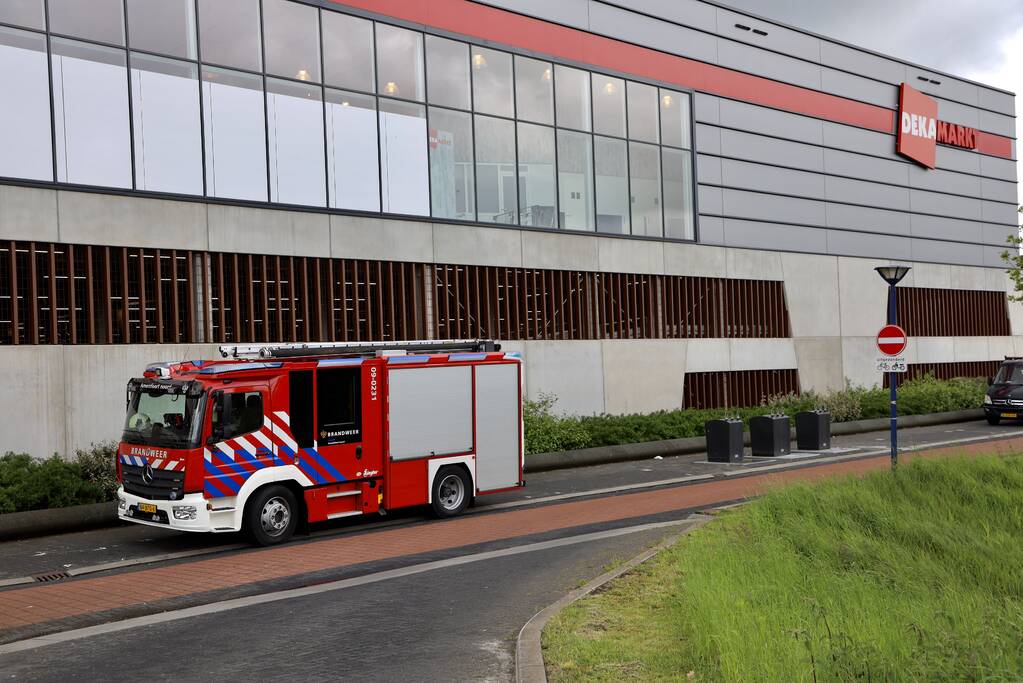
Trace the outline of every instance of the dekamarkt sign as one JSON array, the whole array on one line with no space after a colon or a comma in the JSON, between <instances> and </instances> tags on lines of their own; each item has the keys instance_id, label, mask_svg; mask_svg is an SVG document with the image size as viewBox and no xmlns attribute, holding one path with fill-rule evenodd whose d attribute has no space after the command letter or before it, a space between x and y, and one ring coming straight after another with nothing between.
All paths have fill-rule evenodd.
<instances>
[{"instance_id":1,"label":"dekamarkt sign","mask_svg":"<svg viewBox=\"0 0 1023 683\"><path fill-rule=\"evenodd\" d=\"M936 143L970 149L975 149L977 130L966 126L944 122L937 119L937 102L923 93L902 82L900 87L899 108L899 122L897 132L897 152L928 168L935 168Z\"/></svg>"}]
</instances>

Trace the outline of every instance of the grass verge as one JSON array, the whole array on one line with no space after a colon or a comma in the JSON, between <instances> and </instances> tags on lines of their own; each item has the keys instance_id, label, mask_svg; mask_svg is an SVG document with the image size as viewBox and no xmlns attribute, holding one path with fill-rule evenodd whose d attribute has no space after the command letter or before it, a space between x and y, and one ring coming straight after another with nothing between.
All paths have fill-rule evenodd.
<instances>
[{"instance_id":1,"label":"grass verge","mask_svg":"<svg viewBox=\"0 0 1023 683\"><path fill-rule=\"evenodd\" d=\"M545 629L543 641L549 676L554 681L684 680L713 681L986 681L1023 679L1023 455L913 460L894 476L890 472L786 486L727 514L594 595L562 611Z\"/></svg>"}]
</instances>

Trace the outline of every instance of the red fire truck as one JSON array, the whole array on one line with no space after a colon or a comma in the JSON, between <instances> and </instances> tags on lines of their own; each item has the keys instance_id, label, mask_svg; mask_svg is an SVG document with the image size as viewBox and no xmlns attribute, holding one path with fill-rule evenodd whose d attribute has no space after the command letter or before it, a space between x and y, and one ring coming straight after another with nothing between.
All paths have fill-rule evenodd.
<instances>
[{"instance_id":1,"label":"red fire truck","mask_svg":"<svg viewBox=\"0 0 1023 683\"><path fill-rule=\"evenodd\" d=\"M300 521L316 522L428 504L438 517L459 515L476 496L523 486L523 443L521 405L522 365L520 357L485 339L417 342L298 344L220 347L223 359L154 364L127 385L127 418L117 457L119 518L129 521L185 531L222 532L247 531L258 544L270 545L287 541Z\"/></svg>"}]
</instances>

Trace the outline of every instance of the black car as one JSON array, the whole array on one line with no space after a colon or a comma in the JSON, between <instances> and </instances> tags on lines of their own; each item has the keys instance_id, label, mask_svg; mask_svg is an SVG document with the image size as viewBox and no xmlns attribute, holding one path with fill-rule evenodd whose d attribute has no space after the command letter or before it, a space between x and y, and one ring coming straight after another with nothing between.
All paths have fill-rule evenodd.
<instances>
[{"instance_id":1,"label":"black car","mask_svg":"<svg viewBox=\"0 0 1023 683\"><path fill-rule=\"evenodd\" d=\"M984 399L984 409L986 418L989 424L996 425L1003 419L1023 419L1023 359L1013 359L1004 361L995 377L989 380L989 388Z\"/></svg>"}]
</instances>

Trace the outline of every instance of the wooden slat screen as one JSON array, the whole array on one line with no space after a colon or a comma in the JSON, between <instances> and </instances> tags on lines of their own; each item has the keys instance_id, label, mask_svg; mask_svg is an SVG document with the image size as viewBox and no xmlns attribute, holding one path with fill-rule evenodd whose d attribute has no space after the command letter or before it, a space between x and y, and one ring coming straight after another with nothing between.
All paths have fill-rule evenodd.
<instances>
[{"instance_id":1,"label":"wooden slat screen","mask_svg":"<svg viewBox=\"0 0 1023 683\"><path fill-rule=\"evenodd\" d=\"M961 290L930 288L898 287L896 291L899 323L912 336L1005 336L1010 334L1006 294L1000 291Z\"/></svg>"},{"instance_id":2,"label":"wooden slat screen","mask_svg":"<svg viewBox=\"0 0 1023 683\"><path fill-rule=\"evenodd\" d=\"M777 369L775 370L756 370L686 373L684 378L683 397L683 408L690 409L725 408L751 407L761 404L764 399L775 395L800 392L798 373L796 369Z\"/></svg>"},{"instance_id":3,"label":"wooden slat screen","mask_svg":"<svg viewBox=\"0 0 1023 683\"><path fill-rule=\"evenodd\" d=\"M938 379L993 377L997 372L1002 362L1001 360L984 361L950 362L908 364L906 373L902 373L899 382L922 377L929 374ZM889 374L885 373L883 379L883 387L889 387Z\"/></svg>"}]
</instances>

